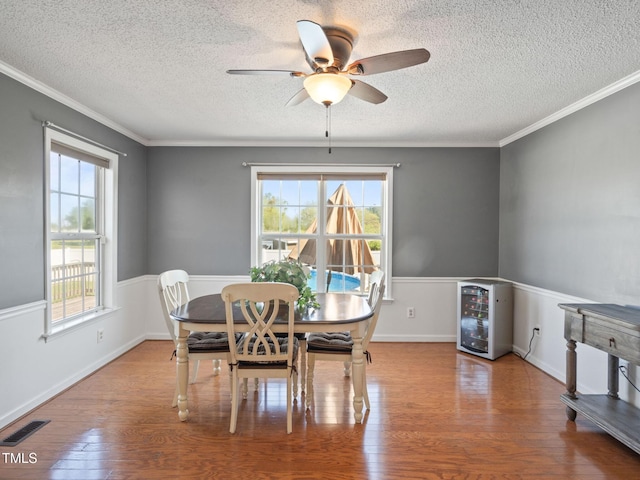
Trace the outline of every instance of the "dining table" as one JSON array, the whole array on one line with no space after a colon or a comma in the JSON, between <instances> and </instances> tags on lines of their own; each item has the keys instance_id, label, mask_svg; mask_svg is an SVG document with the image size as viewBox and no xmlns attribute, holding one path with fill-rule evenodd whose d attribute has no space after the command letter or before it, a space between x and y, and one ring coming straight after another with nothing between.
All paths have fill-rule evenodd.
<instances>
[{"instance_id":1,"label":"dining table","mask_svg":"<svg viewBox=\"0 0 640 480\"><path fill-rule=\"evenodd\" d=\"M363 413L363 393L364 355L362 342L366 329L367 321L374 315L366 297L354 294L338 293L317 293L316 298L318 306L314 308L296 309L294 327L294 333L329 332L350 332L353 341L352 354L352 378L354 394L353 399L355 423L362 423ZM225 302L220 294L209 294L192 299L171 312L171 316L177 323L177 342L176 355L177 359L178 413L180 421L187 421L189 413L187 393L188 389L189 363L187 341L189 334L193 332L227 332ZM241 327L249 328L241 313L239 305L233 305L234 323ZM283 319L274 323L273 331L287 333L287 321Z\"/></svg>"}]
</instances>

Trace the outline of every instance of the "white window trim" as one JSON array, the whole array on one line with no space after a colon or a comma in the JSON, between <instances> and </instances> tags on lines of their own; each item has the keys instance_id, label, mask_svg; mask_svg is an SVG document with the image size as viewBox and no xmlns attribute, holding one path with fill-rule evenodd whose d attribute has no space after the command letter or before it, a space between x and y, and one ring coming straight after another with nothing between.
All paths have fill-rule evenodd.
<instances>
[{"instance_id":1,"label":"white window trim","mask_svg":"<svg viewBox=\"0 0 640 480\"><path fill-rule=\"evenodd\" d=\"M262 173L311 174L351 174L355 173L382 174L386 176L386 186L384 190L383 223L382 227L385 238L384 247L381 251L381 263L384 267L385 273L385 299L393 299L392 292L392 233L393 220L392 216L393 210L392 206L393 192L393 166L332 166L316 165L304 166L270 165L268 166L251 166L251 266L255 266L258 262L260 246L257 241L260 224L259 208L261 199L258 194L258 175Z\"/></svg>"},{"instance_id":2,"label":"white window trim","mask_svg":"<svg viewBox=\"0 0 640 480\"><path fill-rule=\"evenodd\" d=\"M79 139L50 128L44 128L44 161L45 171L44 185L45 281L45 299L47 303L43 338L47 341L84 325L91 323L104 316L110 315L116 308L117 260L117 210L118 189L117 185L119 156L115 153ZM70 320L57 322L54 326L51 320L51 269L50 246L51 242L50 225L50 157L52 141L109 160L109 168L104 170L104 200L102 214L104 225L104 234L107 239L103 245L102 266L102 309Z\"/></svg>"}]
</instances>

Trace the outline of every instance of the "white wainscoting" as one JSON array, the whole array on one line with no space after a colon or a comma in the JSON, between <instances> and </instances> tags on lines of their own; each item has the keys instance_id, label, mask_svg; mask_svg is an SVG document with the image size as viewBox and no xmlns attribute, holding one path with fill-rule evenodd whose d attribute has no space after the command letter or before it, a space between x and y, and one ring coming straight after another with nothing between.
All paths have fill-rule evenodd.
<instances>
[{"instance_id":1,"label":"white wainscoting","mask_svg":"<svg viewBox=\"0 0 640 480\"><path fill-rule=\"evenodd\" d=\"M155 275L147 275L119 283L117 287L117 310L109 317L46 343L41 338L44 322L44 302L39 302L0 311L0 338L5 339L3 355L9 366L0 370L0 384L4 387L0 399L0 429L127 351L145 339L169 339L160 307ZM393 298L384 302L373 342L456 342L457 283L460 278L429 278L395 277L393 281ZM564 391L566 345L563 336L563 312L557 303L590 303L586 300L522 284L514 283L514 329L513 350L559 381L558 394ZM607 358L604 353L588 346L578 344L578 391L584 393L606 393ZM190 276L191 297L220 292L226 284L250 280L248 276ZM620 382L620 396L640 407L640 397L622 376ZM639 385L640 373L632 364L629 368L632 381ZM97 328L104 328L104 341L97 344ZM530 343L535 326L540 326L541 334ZM415 308L415 318L407 318L407 307ZM558 398L558 408L564 409Z\"/></svg>"},{"instance_id":2,"label":"white wainscoting","mask_svg":"<svg viewBox=\"0 0 640 480\"><path fill-rule=\"evenodd\" d=\"M42 337L44 329L45 301L37 302L0 311L0 336L3 340L3 353L4 365L0 372L0 383L2 390L0 397L0 429L97 370L146 339L145 321L147 306L146 300L147 283L143 277L118 283L116 290L117 308L109 315L70 331L45 343ZM103 342L97 342L97 329L105 329Z\"/></svg>"},{"instance_id":3,"label":"white wainscoting","mask_svg":"<svg viewBox=\"0 0 640 480\"><path fill-rule=\"evenodd\" d=\"M527 357L528 361L564 384L566 377L565 367L566 351L566 342L564 338L564 311L557 305L561 303L593 303L591 300L575 297L522 284L514 283L514 350L524 357L531 347L531 351ZM590 346L577 343L577 391L585 394L598 393L607 393L607 354ZM640 399L637 392L624 377L619 375L620 397L640 407ZM640 375L636 366L630 365L625 360L620 360L620 364L628 367L631 381L636 385L640 384ZM540 337L532 337L535 326L540 326L541 332Z\"/></svg>"}]
</instances>

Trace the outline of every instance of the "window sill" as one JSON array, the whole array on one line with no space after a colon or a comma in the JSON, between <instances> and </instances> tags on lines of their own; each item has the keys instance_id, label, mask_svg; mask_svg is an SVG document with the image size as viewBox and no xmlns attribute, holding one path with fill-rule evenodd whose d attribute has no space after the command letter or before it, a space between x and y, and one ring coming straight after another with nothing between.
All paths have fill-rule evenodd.
<instances>
[{"instance_id":1,"label":"window sill","mask_svg":"<svg viewBox=\"0 0 640 480\"><path fill-rule=\"evenodd\" d=\"M112 316L115 312L119 310L119 307L114 307L112 308L106 308L102 310L88 314L73 320L62 323L62 324L53 326L51 332L43 334L42 337L46 343L78 330L84 327L95 323L100 320L106 319Z\"/></svg>"}]
</instances>

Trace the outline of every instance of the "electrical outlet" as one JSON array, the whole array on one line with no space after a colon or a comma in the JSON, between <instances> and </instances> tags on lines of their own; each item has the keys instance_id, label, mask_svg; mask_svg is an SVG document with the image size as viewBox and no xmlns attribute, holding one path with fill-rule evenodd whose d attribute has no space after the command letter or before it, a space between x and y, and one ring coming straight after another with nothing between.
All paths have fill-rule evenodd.
<instances>
[{"instance_id":1,"label":"electrical outlet","mask_svg":"<svg viewBox=\"0 0 640 480\"><path fill-rule=\"evenodd\" d=\"M415 318L415 308L413 307L407 307L407 318Z\"/></svg>"},{"instance_id":2,"label":"electrical outlet","mask_svg":"<svg viewBox=\"0 0 640 480\"><path fill-rule=\"evenodd\" d=\"M541 329L540 325L536 325L534 328L534 335L536 336L540 336L541 334Z\"/></svg>"},{"instance_id":3,"label":"electrical outlet","mask_svg":"<svg viewBox=\"0 0 640 480\"><path fill-rule=\"evenodd\" d=\"M104 337L104 329L98 329L97 334L97 343L99 343L103 341Z\"/></svg>"}]
</instances>

